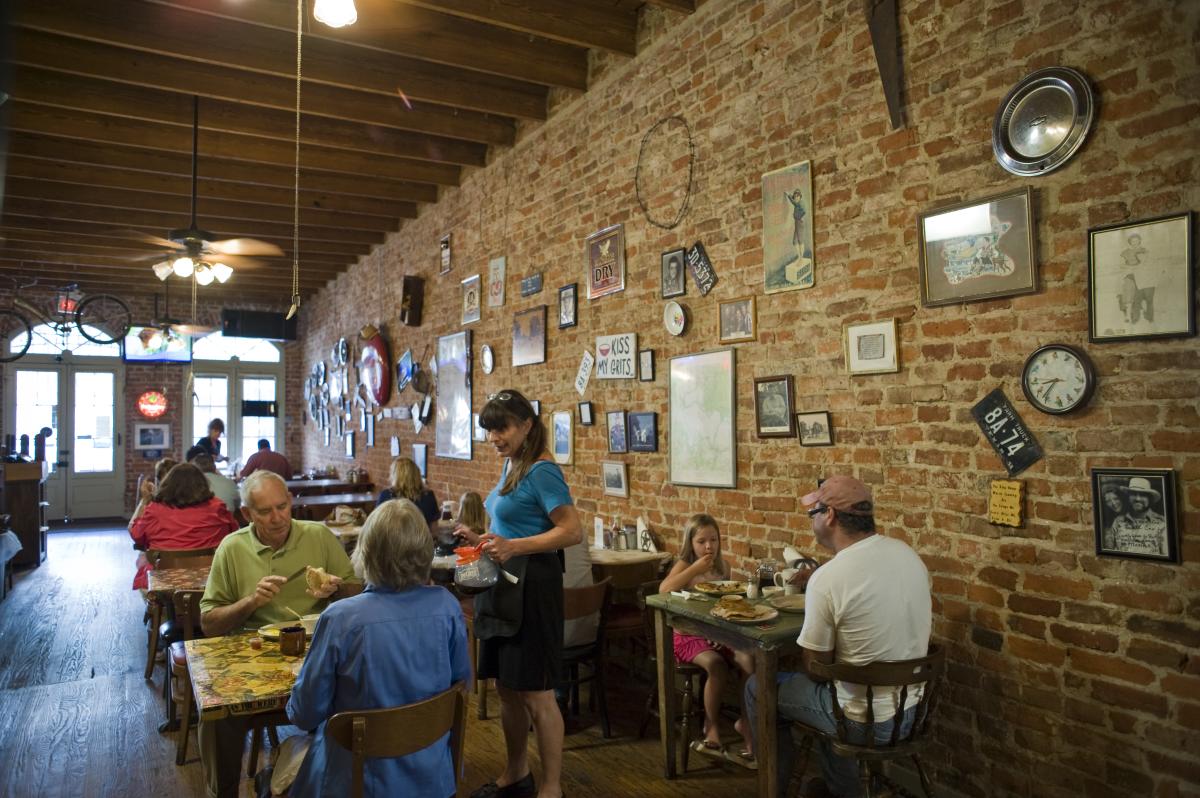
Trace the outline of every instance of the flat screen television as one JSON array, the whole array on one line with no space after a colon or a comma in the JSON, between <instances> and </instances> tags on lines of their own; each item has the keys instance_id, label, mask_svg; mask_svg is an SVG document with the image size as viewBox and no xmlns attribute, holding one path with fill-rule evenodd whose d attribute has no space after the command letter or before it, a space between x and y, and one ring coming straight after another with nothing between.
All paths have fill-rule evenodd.
<instances>
[{"instance_id":1,"label":"flat screen television","mask_svg":"<svg viewBox=\"0 0 1200 798\"><path fill-rule=\"evenodd\" d=\"M158 327L132 326L125 338L123 359L127 362L160 363L190 363L192 359L192 341L190 337L171 330Z\"/></svg>"}]
</instances>

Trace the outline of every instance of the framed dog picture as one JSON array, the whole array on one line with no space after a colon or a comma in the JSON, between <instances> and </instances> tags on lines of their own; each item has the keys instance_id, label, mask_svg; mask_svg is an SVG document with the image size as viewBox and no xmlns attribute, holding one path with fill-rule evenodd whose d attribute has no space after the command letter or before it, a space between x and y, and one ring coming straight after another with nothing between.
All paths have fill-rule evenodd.
<instances>
[{"instance_id":1,"label":"framed dog picture","mask_svg":"<svg viewBox=\"0 0 1200 798\"><path fill-rule=\"evenodd\" d=\"M1180 560L1178 537L1175 472L1171 469L1093 468L1091 474L1095 545L1096 555L1157 561L1178 564Z\"/></svg>"}]
</instances>

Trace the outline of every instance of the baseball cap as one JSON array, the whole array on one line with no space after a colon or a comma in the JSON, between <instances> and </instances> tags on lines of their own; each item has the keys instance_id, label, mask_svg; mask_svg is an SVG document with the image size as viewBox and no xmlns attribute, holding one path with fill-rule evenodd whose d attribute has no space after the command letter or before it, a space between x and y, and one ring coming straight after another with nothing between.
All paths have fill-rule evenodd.
<instances>
[{"instance_id":1,"label":"baseball cap","mask_svg":"<svg viewBox=\"0 0 1200 798\"><path fill-rule=\"evenodd\" d=\"M807 506L819 504L833 507L836 511L851 515L871 515L873 511L873 502L870 488L861 481L849 476L837 475L823 481L818 489L802 497L801 502ZM865 510L854 507L864 502L871 506Z\"/></svg>"}]
</instances>

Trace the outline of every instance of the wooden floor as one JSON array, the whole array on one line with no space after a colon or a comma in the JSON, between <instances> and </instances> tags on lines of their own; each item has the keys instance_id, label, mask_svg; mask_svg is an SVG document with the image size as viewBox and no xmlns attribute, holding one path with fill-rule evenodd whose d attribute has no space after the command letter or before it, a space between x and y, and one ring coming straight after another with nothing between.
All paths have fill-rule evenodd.
<instances>
[{"instance_id":1,"label":"wooden floor","mask_svg":"<svg viewBox=\"0 0 1200 798\"><path fill-rule=\"evenodd\" d=\"M39 568L17 574L13 592L0 605L0 763L0 796L205 796L203 781L193 742L188 763L178 768L174 763L174 737L155 730L164 715L161 693L161 666L150 683L143 679L145 648L142 599L131 587L135 558L125 529L107 526L51 533L47 561ZM751 771L694 755L686 777L664 781L655 728L641 742L635 739L645 688L614 670L611 703L614 738L605 741L595 724L565 739L564 792L573 798L622 796L718 798L753 795L755 783ZM472 706L465 754L466 772L460 797L499 773L504 759L494 690L490 698L491 720L477 721ZM242 794L253 795L247 780Z\"/></svg>"}]
</instances>

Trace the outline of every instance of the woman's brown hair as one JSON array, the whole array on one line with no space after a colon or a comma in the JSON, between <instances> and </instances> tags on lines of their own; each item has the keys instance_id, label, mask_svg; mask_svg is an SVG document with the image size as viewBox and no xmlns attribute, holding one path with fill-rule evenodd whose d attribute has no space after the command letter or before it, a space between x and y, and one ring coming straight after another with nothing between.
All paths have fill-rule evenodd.
<instances>
[{"instance_id":1,"label":"woman's brown hair","mask_svg":"<svg viewBox=\"0 0 1200 798\"><path fill-rule=\"evenodd\" d=\"M418 502L425 490L420 471L414 462L408 457L399 456L393 459L389 470L390 486L396 497L408 499L414 503Z\"/></svg>"},{"instance_id":2,"label":"woman's brown hair","mask_svg":"<svg viewBox=\"0 0 1200 798\"><path fill-rule=\"evenodd\" d=\"M175 465L158 484L153 500L174 508L184 508L204 503L212 499L214 495L204 474L194 465L187 463Z\"/></svg>"},{"instance_id":3,"label":"woman's brown hair","mask_svg":"<svg viewBox=\"0 0 1200 798\"><path fill-rule=\"evenodd\" d=\"M532 467L547 451L545 427L528 400L516 390L506 389L491 396L480 413L479 425L486 431L502 431L511 425L532 421L530 430L520 448L512 456L509 470L500 491L503 496L512 492Z\"/></svg>"},{"instance_id":4,"label":"woman's brown hair","mask_svg":"<svg viewBox=\"0 0 1200 798\"><path fill-rule=\"evenodd\" d=\"M154 471L154 481L157 487L161 483L172 468L180 463L172 458L163 458L156 463Z\"/></svg>"}]
</instances>

